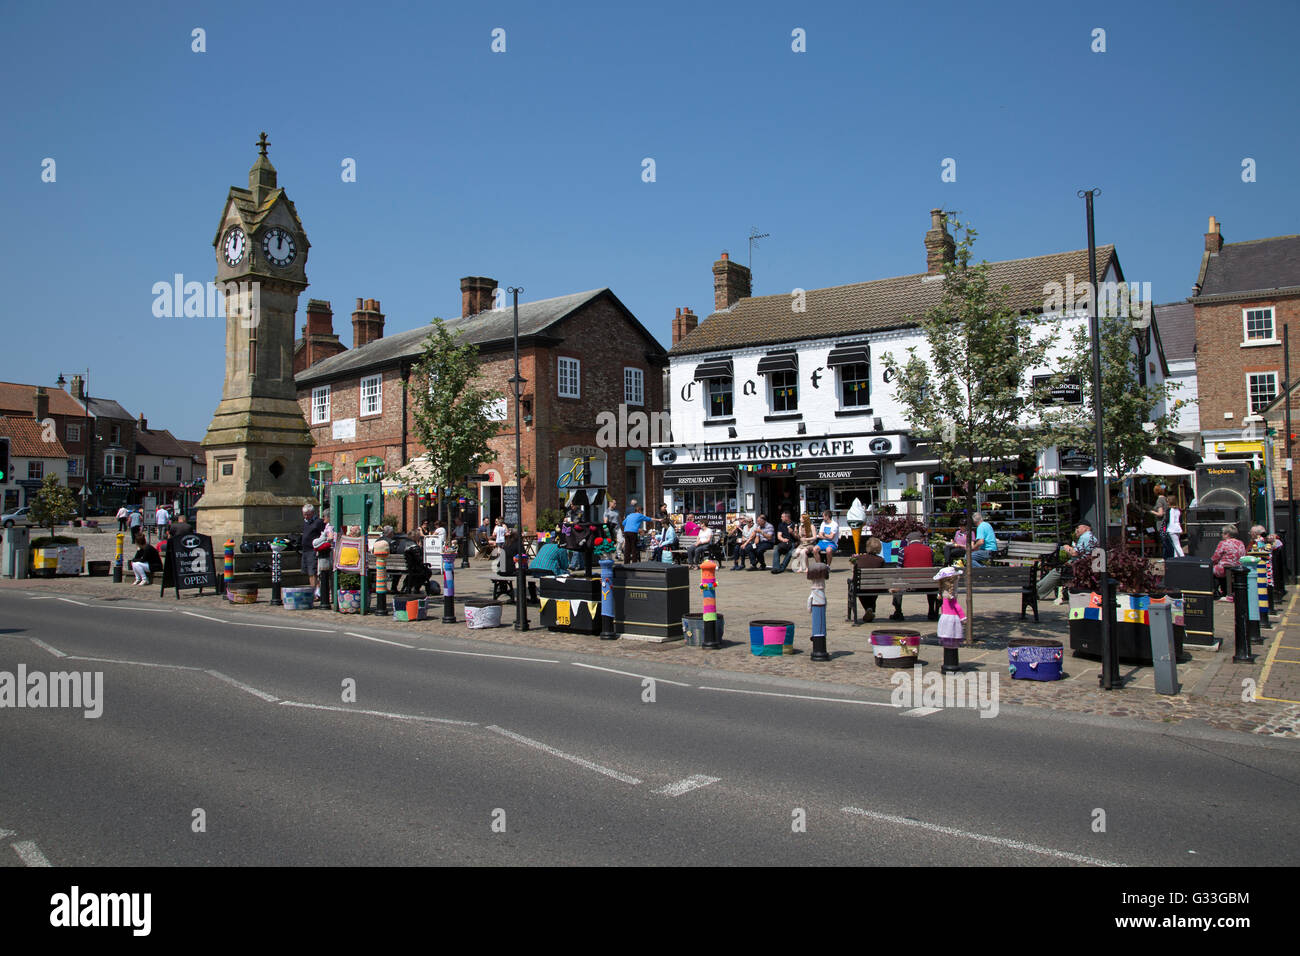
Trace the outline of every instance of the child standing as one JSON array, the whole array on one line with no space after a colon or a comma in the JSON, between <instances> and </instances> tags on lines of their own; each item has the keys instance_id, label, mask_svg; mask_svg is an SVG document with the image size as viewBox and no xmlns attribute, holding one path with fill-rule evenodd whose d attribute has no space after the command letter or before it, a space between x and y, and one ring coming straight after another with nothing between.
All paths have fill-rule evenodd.
<instances>
[{"instance_id":1,"label":"child standing","mask_svg":"<svg viewBox=\"0 0 1300 956\"><path fill-rule=\"evenodd\" d=\"M940 582L941 605L937 631L940 643L945 648L958 646L964 638L963 625L965 618L965 611L958 602L956 591L956 580L960 573L955 567L950 566L942 569L934 576L934 580Z\"/></svg>"}]
</instances>

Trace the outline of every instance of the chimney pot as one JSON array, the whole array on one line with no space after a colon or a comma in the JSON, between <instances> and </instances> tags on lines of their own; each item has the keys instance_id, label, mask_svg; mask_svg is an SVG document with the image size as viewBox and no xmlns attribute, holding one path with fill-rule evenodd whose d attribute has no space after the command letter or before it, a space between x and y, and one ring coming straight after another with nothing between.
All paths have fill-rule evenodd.
<instances>
[{"instance_id":1,"label":"chimney pot","mask_svg":"<svg viewBox=\"0 0 1300 956\"><path fill-rule=\"evenodd\" d=\"M1223 245L1223 238L1221 233L1220 224L1213 215L1209 219L1208 230L1204 237L1205 241L1205 251L1211 254L1217 254L1221 249Z\"/></svg>"},{"instance_id":2,"label":"chimney pot","mask_svg":"<svg viewBox=\"0 0 1300 956\"><path fill-rule=\"evenodd\" d=\"M933 276L942 274L944 265L955 261L955 242L947 229L946 218L941 208L935 208L930 211L932 220L931 229L925 234L924 241L926 252L927 274Z\"/></svg>"},{"instance_id":3,"label":"chimney pot","mask_svg":"<svg viewBox=\"0 0 1300 956\"><path fill-rule=\"evenodd\" d=\"M363 299L357 296L356 301L355 309L359 311L363 305Z\"/></svg>"}]
</instances>

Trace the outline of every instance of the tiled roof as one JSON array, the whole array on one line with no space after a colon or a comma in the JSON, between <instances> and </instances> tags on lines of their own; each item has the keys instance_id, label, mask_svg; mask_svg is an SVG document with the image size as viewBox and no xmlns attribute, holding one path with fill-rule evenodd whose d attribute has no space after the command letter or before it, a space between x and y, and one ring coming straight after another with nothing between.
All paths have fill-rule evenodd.
<instances>
[{"instance_id":1,"label":"tiled roof","mask_svg":"<svg viewBox=\"0 0 1300 956\"><path fill-rule=\"evenodd\" d=\"M87 401L91 414L98 418L125 420L134 420L134 416L123 408L120 404L113 400L91 397Z\"/></svg>"},{"instance_id":2,"label":"tiled roof","mask_svg":"<svg viewBox=\"0 0 1300 956\"><path fill-rule=\"evenodd\" d=\"M148 430L137 427L135 432L136 438L136 455L140 454L173 458L188 458L191 454L168 430Z\"/></svg>"},{"instance_id":3,"label":"tiled roof","mask_svg":"<svg viewBox=\"0 0 1300 956\"><path fill-rule=\"evenodd\" d=\"M200 442L196 441L183 440L177 439L178 443L185 449L186 454L200 461L206 461L206 454Z\"/></svg>"},{"instance_id":4,"label":"tiled roof","mask_svg":"<svg viewBox=\"0 0 1300 956\"><path fill-rule=\"evenodd\" d=\"M431 328L428 324L397 333L320 361L295 376L295 381L300 384L334 378L354 372L390 365L400 360L419 357ZM519 304L519 335L524 337L544 334L576 310L602 296L610 297L652 346L653 351L662 353L662 346L639 323L608 288ZM493 343L507 343L513 339L513 305L504 308L447 320L445 324L450 332L462 332L466 341L481 347Z\"/></svg>"},{"instance_id":5,"label":"tiled roof","mask_svg":"<svg viewBox=\"0 0 1300 956\"><path fill-rule=\"evenodd\" d=\"M1198 295L1202 297L1247 292L1300 287L1300 235L1291 235L1222 245L1220 252L1208 256L1202 285Z\"/></svg>"},{"instance_id":6,"label":"tiled roof","mask_svg":"<svg viewBox=\"0 0 1300 956\"><path fill-rule=\"evenodd\" d=\"M17 383L0 382L0 413L31 416L35 413L33 399L37 386ZM46 385L46 391L49 396L50 414L76 416L84 416L84 409L67 392L55 385Z\"/></svg>"},{"instance_id":7,"label":"tiled roof","mask_svg":"<svg viewBox=\"0 0 1300 956\"><path fill-rule=\"evenodd\" d=\"M0 437L8 437L10 441L10 451L11 457L66 459L69 455L56 434L54 442L43 441L43 428L35 419L16 416L0 416Z\"/></svg>"},{"instance_id":8,"label":"tiled roof","mask_svg":"<svg viewBox=\"0 0 1300 956\"><path fill-rule=\"evenodd\" d=\"M1179 302L1155 306L1155 320L1164 348L1165 357L1168 362L1183 361L1193 359L1195 355L1195 308L1190 302Z\"/></svg>"},{"instance_id":9,"label":"tiled roof","mask_svg":"<svg viewBox=\"0 0 1300 956\"><path fill-rule=\"evenodd\" d=\"M808 290L805 297L806 312L792 312L790 293L742 299L729 309L711 314L670 350L671 355L700 353L729 348L841 336L905 327L941 302L942 282L923 273L836 287ZM1087 249L1038 257L990 263L990 282L993 289L1010 286L1009 303L1019 309L1041 308L1046 297L1045 286L1052 281L1066 285L1066 275L1073 274L1076 286L1085 284L1089 275ZM1104 277L1113 261L1119 271L1113 244L1097 247L1097 275Z\"/></svg>"}]
</instances>

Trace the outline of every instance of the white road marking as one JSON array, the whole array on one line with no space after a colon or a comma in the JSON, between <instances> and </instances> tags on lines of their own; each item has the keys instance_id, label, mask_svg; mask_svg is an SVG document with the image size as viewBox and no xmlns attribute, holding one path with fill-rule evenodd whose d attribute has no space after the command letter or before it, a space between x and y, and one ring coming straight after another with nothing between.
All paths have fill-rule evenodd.
<instances>
[{"instance_id":1,"label":"white road marking","mask_svg":"<svg viewBox=\"0 0 1300 956\"><path fill-rule=\"evenodd\" d=\"M81 661L99 663L107 663L156 668L193 671L198 671L202 668L193 666L157 663L117 659L108 659L95 657L72 655L65 655L66 659L72 661Z\"/></svg>"},{"instance_id":2,"label":"white road marking","mask_svg":"<svg viewBox=\"0 0 1300 956\"><path fill-rule=\"evenodd\" d=\"M48 600L55 599L55 595L43 595L35 596L29 595L30 600Z\"/></svg>"},{"instance_id":3,"label":"white road marking","mask_svg":"<svg viewBox=\"0 0 1300 956\"><path fill-rule=\"evenodd\" d=\"M629 676L644 680L648 679L660 683L684 687L689 687L692 685L676 681L660 678L604 667L577 662L572 662L574 666L603 671L624 676Z\"/></svg>"},{"instance_id":4,"label":"white road marking","mask_svg":"<svg viewBox=\"0 0 1300 956\"><path fill-rule=\"evenodd\" d=\"M1108 867L1118 867L1122 864L1022 842L958 829L899 816L851 807L843 807L841 811L885 822L924 829L933 832L970 839L991 844L1088 865Z\"/></svg>"},{"instance_id":5,"label":"white road marking","mask_svg":"<svg viewBox=\"0 0 1300 956\"><path fill-rule=\"evenodd\" d=\"M183 611L180 613L191 616L218 623L228 623L222 619L221 619L198 613L189 611Z\"/></svg>"},{"instance_id":6,"label":"white road marking","mask_svg":"<svg viewBox=\"0 0 1300 956\"><path fill-rule=\"evenodd\" d=\"M272 695L248 685L215 670L205 670L204 672L214 677L251 694L265 701L273 703L279 703L280 699Z\"/></svg>"},{"instance_id":7,"label":"white road marking","mask_svg":"<svg viewBox=\"0 0 1300 956\"><path fill-rule=\"evenodd\" d=\"M16 835L16 832L5 829L0 829L0 840L1 840L10 836Z\"/></svg>"},{"instance_id":8,"label":"white road marking","mask_svg":"<svg viewBox=\"0 0 1300 956\"><path fill-rule=\"evenodd\" d=\"M409 649L413 649L414 645L407 644L388 640L380 638L352 632L344 632L346 635L376 642Z\"/></svg>"},{"instance_id":9,"label":"white road marking","mask_svg":"<svg viewBox=\"0 0 1300 956\"><path fill-rule=\"evenodd\" d=\"M29 638L33 643L45 650L54 656L62 658L67 656L65 653L53 647L40 639L33 638Z\"/></svg>"},{"instance_id":10,"label":"white road marking","mask_svg":"<svg viewBox=\"0 0 1300 956\"><path fill-rule=\"evenodd\" d=\"M103 604L102 607L106 609L113 609L160 613L172 613L171 609L167 608L148 608L135 606L108 604Z\"/></svg>"},{"instance_id":11,"label":"white road marking","mask_svg":"<svg viewBox=\"0 0 1300 956\"><path fill-rule=\"evenodd\" d=\"M544 663L561 663L556 660L486 653L482 652L472 652L426 647L417 647L416 649L422 651L458 655L483 657Z\"/></svg>"},{"instance_id":12,"label":"white road marking","mask_svg":"<svg viewBox=\"0 0 1300 956\"><path fill-rule=\"evenodd\" d=\"M702 686L700 690L768 696L807 700L836 702L870 706L895 707L892 703L869 701L853 699L777 693L743 689Z\"/></svg>"},{"instance_id":13,"label":"white road marking","mask_svg":"<svg viewBox=\"0 0 1300 956\"><path fill-rule=\"evenodd\" d=\"M944 708L932 707L918 707L903 712L901 716L924 717L939 712Z\"/></svg>"},{"instance_id":14,"label":"white road marking","mask_svg":"<svg viewBox=\"0 0 1300 956\"><path fill-rule=\"evenodd\" d=\"M33 841L20 841L10 845L27 867L51 867L50 863Z\"/></svg>"},{"instance_id":15,"label":"white road marking","mask_svg":"<svg viewBox=\"0 0 1300 956\"><path fill-rule=\"evenodd\" d=\"M541 742L527 738L495 725L489 725L486 729L528 746L631 785L635 786L641 783L639 779L594 763L583 758L568 754Z\"/></svg>"},{"instance_id":16,"label":"white road marking","mask_svg":"<svg viewBox=\"0 0 1300 956\"><path fill-rule=\"evenodd\" d=\"M653 793L672 797L676 797L696 789L708 786L719 781L719 778L703 775L695 775L654 790Z\"/></svg>"},{"instance_id":17,"label":"white road marking","mask_svg":"<svg viewBox=\"0 0 1300 956\"><path fill-rule=\"evenodd\" d=\"M382 717L391 719L468 726L477 726L476 722L381 711L352 708L335 705L326 705L285 700L279 702L281 706L285 706Z\"/></svg>"},{"instance_id":18,"label":"white road marking","mask_svg":"<svg viewBox=\"0 0 1300 956\"><path fill-rule=\"evenodd\" d=\"M321 632L327 632L316 628L300 627L284 625L259 623L232 620L222 622L230 625L289 630L294 631L304 631L316 633ZM336 633L332 630L327 633Z\"/></svg>"},{"instance_id":19,"label":"white road marking","mask_svg":"<svg viewBox=\"0 0 1300 956\"><path fill-rule=\"evenodd\" d=\"M68 598L60 597L56 599L58 600L67 603L85 607L89 607L89 605L83 602Z\"/></svg>"}]
</instances>

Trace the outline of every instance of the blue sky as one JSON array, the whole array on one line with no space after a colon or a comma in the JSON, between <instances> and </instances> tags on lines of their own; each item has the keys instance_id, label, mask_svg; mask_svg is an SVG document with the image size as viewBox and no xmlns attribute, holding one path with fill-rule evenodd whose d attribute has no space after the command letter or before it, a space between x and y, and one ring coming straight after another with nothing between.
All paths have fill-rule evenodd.
<instances>
[{"instance_id":1,"label":"blue sky","mask_svg":"<svg viewBox=\"0 0 1300 956\"><path fill-rule=\"evenodd\" d=\"M711 263L723 248L744 263L750 227L772 234L754 252L755 293L765 295L923 271L929 208L959 209L981 232L976 255L995 261L1084 247L1082 187L1099 186L1097 241L1116 243L1129 280L1151 282L1157 302L1185 298L1195 278L1208 215L1219 217L1227 242L1299 232L1300 139L1293 51L1300 15L1297 3L876 4L250 3L10 4L0 45L5 102L0 118L0 261L6 293L0 380L48 383L89 366L92 389L184 438L201 439L221 394L223 331L219 319L154 318L152 286L177 274L206 283L216 273L212 240L229 185L245 185L258 131L268 130L272 160L312 242L298 326L308 297L331 300L338 334L350 345L353 299L380 298L390 333L460 313L459 277L484 274L525 288L525 300L609 286L666 346L675 307L712 311ZM1257 160L1257 182L1241 182L1242 158ZM956 182L939 181L943 158L956 159ZM491 52L492 29L506 30L506 53ZM57 182L41 182L43 158L56 160ZM341 181L343 158L356 159L357 182ZM807 53L792 52L792 29L806 30ZM191 52L193 28L206 30L206 53ZM1106 53L1090 51L1096 27L1106 29ZM656 182L641 181L643 158L655 159Z\"/></svg>"}]
</instances>

